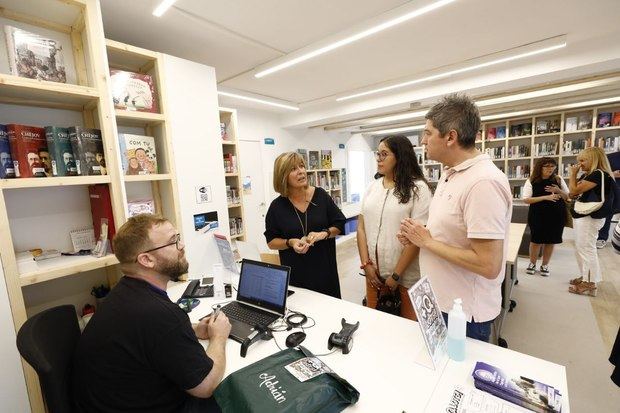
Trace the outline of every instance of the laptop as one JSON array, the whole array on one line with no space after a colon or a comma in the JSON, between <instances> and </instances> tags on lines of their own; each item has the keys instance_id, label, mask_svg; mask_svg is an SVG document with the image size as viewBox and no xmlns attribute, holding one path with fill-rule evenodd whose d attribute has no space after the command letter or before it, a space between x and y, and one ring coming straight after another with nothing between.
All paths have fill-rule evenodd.
<instances>
[{"instance_id":1,"label":"laptop","mask_svg":"<svg viewBox=\"0 0 620 413\"><path fill-rule=\"evenodd\" d=\"M221 311L225 313L229 319L232 327L229 337L236 341L241 342L250 335L257 323L266 327L279 318L284 317L286 310L287 293L290 277L290 267L271 264L253 260L243 259L241 266L240 276L236 300L222 307Z\"/></svg>"}]
</instances>

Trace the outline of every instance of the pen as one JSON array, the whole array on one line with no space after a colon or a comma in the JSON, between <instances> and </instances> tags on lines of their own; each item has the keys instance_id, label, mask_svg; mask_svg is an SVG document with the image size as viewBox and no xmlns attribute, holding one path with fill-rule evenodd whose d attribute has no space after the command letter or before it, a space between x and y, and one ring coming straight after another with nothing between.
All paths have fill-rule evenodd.
<instances>
[{"instance_id":1,"label":"pen","mask_svg":"<svg viewBox=\"0 0 620 413\"><path fill-rule=\"evenodd\" d=\"M214 313L213 317L213 321L217 321L216 320L220 312L221 307L222 306L218 305L217 306Z\"/></svg>"}]
</instances>

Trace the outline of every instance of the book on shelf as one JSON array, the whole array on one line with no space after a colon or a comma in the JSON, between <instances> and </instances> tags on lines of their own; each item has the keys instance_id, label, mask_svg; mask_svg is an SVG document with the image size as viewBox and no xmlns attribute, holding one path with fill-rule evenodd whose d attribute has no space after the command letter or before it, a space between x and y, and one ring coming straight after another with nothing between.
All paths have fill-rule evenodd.
<instances>
[{"instance_id":1,"label":"book on shelf","mask_svg":"<svg viewBox=\"0 0 620 413\"><path fill-rule=\"evenodd\" d=\"M506 138L506 127L504 126L499 126L497 127L496 128L496 139L502 139Z\"/></svg>"},{"instance_id":2,"label":"book on shelf","mask_svg":"<svg viewBox=\"0 0 620 413\"><path fill-rule=\"evenodd\" d=\"M575 115L571 117L567 117L565 120L565 131L568 132L576 131L578 126L578 119Z\"/></svg>"},{"instance_id":3,"label":"book on shelf","mask_svg":"<svg viewBox=\"0 0 620 413\"><path fill-rule=\"evenodd\" d=\"M243 234L244 229L243 228L243 222L241 217L230 217L229 220L229 225L230 235L232 236L239 235Z\"/></svg>"},{"instance_id":4,"label":"book on shelf","mask_svg":"<svg viewBox=\"0 0 620 413\"><path fill-rule=\"evenodd\" d=\"M135 200L129 200L127 204L128 204L128 217L132 217L141 214L154 214L156 213L154 201L153 199L137 199Z\"/></svg>"},{"instance_id":5,"label":"book on shelf","mask_svg":"<svg viewBox=\"0 0 620 413\"><path fill-rule=\"evenodd\" d=\"M321 161L321 168L324 169L331 169L332 167L332 151L330 150L322 150L320 151Z\"/></svg>"},{"instance_id":6,"label":"book on shelf","mask_svg":"<svg viewBox=\"0 0 620 413\"><path fill-rule=\"evenodd\" d=\"M227 204L230 205L235 205L240 203L239 190L235 187L231 187L230 185L226 185Z\"/></svg>"},{"instance_id":7,"label":"book on shelf","mask_svg":"<svg viewBox=\"0 0 620 413\"><path fill-rule=\"evenodd\" d=\"M121 164L125 175L137 175L158 174L157 152L156 150L155 137L140 135L123 133L119 133L118 135L121 158Z\"/></svg>"},{"instance_id":8,"label":"book on shelf","mask_svg":"<svg viewBox=\"0 0 620 413\"><path fill-rule=\"evenodd\" d=\"M236 155L228 153L224 153L223 156L224 167L225 173L236 173L238 172L237 167L237 159Z\"/></svg>"},{"instance_id":9,"label":"book on shelf","mask_svg":"<svg viewBox=\"0 0 620 413\"><path fill-rule=\"evenodd\" d=\"M496 139L496 133L497 129L493 127L494 128L488 128L487 131L487 139L490 140Z\"/></svg>"},{"instance_id":10,"label":"book on shelf","mask_svg":"<svg viewBox=\"0 0 620 413\"><path fill-rule=\"evenodd\" d=\"M220 129L221 139L226 141L230 139L229 138L227 132L227 124L224 122L220 122Z\"/></svg>"},{"instance_id":11,"label":"book on shelf","mask_svg":"<svg viewBox=\"0 0 620 413\"><path fill-rule=\"evenodd\" d=\"M70 139L68 129L66 128L50 126L45 126L45 133L47 145L51 159L52 176L74 176L78 175L77 166Z\"/></svg>"},{"instance_id":12,"label":"book on shelf","mask_svg":"<svg viewBox=\"0 0 620 413\"><path fill-rule=\"evenodd\" d=\"M617 152L620 148L620 135L615 137L602 137L598 138L597 145L607 153Z\"/></svg>"},{"instance_id":13,"label":"book on shelf","mask_svg":"<svg viewBox=\"0 0 620 413\"><path fill-rule=\"evenodd\" d=\"M110 190L108 184L97 184L88 186L91 209L95 239L99 240L101 235L102 219L107 219L108 223L107 229L108 229L107 239L111 241L113 239L115 232L115 228L111 201Z\"/></svg>"},{"instance_id":14,"label":"book on shelf","mask_svg":"<svg viewBox=\"0 0 620 413\"><path fill-rule=\"evenodd\" d=\"M521 197L522 190L522 186L513 186L513 198L516 199L520 199Z\"/></svg>"},{"instance_id":15,"label":"book on shelf","mask_svg":"<svg viewBox=\"0 0 620 413\"><path fill-rule=\"evenodd\" d=\"M115 108L120 109L155 113L159 112L156 92L152 76L145 74L119 70L111 69L110 73L112 96Z\"/></svg>"},{"instance_id":16,"label":"book on shelf","mask_svg":"<svg viewBox=\"0 0 620 413\"><path fill-rule=\"evenodd\" d=\"M309 167L308 153L306 149L297 149L296 151L302 158L305 166L307 170Z\"/></svg>"},{"instance_id":17,"label":"book on shelf","mask_svg":"<svg viewBox=\"0 0 620 413\"><path fill-rule=\"evenodd\" d=\"M548 120L537 120L536 125L536 133L538 134L542 134L549 133L549 129L550 123Z\"/></svg>"},{"instance_id":18,"label":"book on shelf","mask_svg":"<svg viewBox=\"0 0 620 413\"><path fill-rule=\"evenodd\" d=\"M7 129L5 125L0 124L0 179L12 178L16 178L15 170L11 153L9 138Z\"/></svg>"},{"instance_id":19,"label":"book on shelf","mask_svg":"<svg viewBox=\"0 0 620 413\"><path fill-rule=\"evenodd\" d=\"M76 161L77 171L79 175L87 176L88 175L106 175L107 173L101 131L97 129L84 128L80 126L76 126L68 128L70 140Z\"/></svg>"},{"instance_id":20,"label":"book on shelf","mask_svg":"<svg viewBox=\"0 0 620 413\"><path fill-rule=\"evenodd\" d=\"M64 83L67 81L66 70L64 62L62 45L58 41L22 29L7 25L4 29L6 39L10 70L12 75L33 79Z\"/></svg>"},{"instance_id":21,"label":"book on shelf","mask_svg":"<svg viewBox=\"0 0 620 413\"><path fill-rule=\"evenodd\" d=\"M517 374L506 372L492 365L482 362L477 362L472 374L476 388L487 392L495 396L539 413L560 413L562 406L562 397L561 393L557 388Z\"/></svg>"},{"instance_id":22,"label":"book on shelf","mask_svg":"<svg viewBox=\"0 0 620 413\"><path fill-rule=\"evenodd\" d=\"M610 112L601 112L603 113L598 113L597 118L597 128L603 128L611 126L612 120L612 113Z\"/></svg>"},{"instance_id":23,"label":"book on shelf","mask_svg":"<svg viewBox=\"0 0 620 413\"><path fill-rule=\"evenodd\" d=\"M556 133L560 132L561 128L560 123L561 125L561 121L558 117L558 119L553 119L549 120L548 133Z\"/></svg>"},{"instance_id":24,"label":"book on shelf","mask_svg":"<svg viewBox=\"0 0 620 413\"><path fill-rule=\"evenodd\" d=\"M591 128L592 126L592 119L591 115L580 115L578 118L578 130L586 130Z\"/></svg>"},{"instance_id":25,"label":"book on shelf","mask_svg":"<svg viewBox=\"0 0 620 413\"><path fill-rule=\"evenodd\" d=\"M558 142L543 142L534 144L534 157L543 156L552 156L557 154Z\"/></svg>"},{"instance_id":26,"label":"book on shelf","mask_svg":"<svg viewBox=\"0 0 620 413\"><path fill-rule=\"evenodd\" d=\"M307 169L313 170L320 169L319 151L309 151L309 168Z\"/></svg>"},{"instance_id":27,"label":"book on shelf","mask_svg":"<svg viewBox=\"0 0 620 413\"><path fill-rule=\"evenodd\" d=\"M620 126L620 112L614 112L613 118L612 119L611 126Z\"/></svg>"},{"instance_id":28,"label":"book on shelf","mask_svg":"<svg viewBox=\"0 0 620 413\"><path fill-rule=\"evenodd\" d=\"M6 125L14 167L15 176L19 178L36 177L44 177L48 176L46 172L48 169L51 176L51 162L49 162L49 154L44 129L39 127L15 124ZM43 163L42 156L48 159L49 167Z\"/></svg>"},{"instance_id":29,"label":"book on shelf","mask_svg":"<svg viewBox=\"0 0 620 413\"><path fill-rule=\"evenodd\" d=\"M510 136L516 136L514 137L522 136L526 136L531 135L532 131L532 123L530 122L528 123L524 123L513 125L510 126Z\"/></svg>"}]
</instances>

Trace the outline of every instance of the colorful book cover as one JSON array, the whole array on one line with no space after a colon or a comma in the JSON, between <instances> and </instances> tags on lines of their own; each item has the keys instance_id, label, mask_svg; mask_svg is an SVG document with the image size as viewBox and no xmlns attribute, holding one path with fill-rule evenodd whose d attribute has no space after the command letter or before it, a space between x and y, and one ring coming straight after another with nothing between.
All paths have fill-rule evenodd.
<instances>
[{"instance_id":1,"label":"colorful book cover","mask_svg":"<svg viewBox=\"0 0 620 413\"><path fill-rule=\"evenodd\" d=\"M11 154L9 138L6 126L0 124L0 178L4 179L9 178L15 178L15 171L13 161Z\"/></svg>"},{"instance_id":2,"label":"colorful book cover","mask_svg":"<svg viewBox=\"0 0 620 413\"><path fill-rule=\"evenodd\" d=\"M156 145L154 137L148 136L120 133L119 136L119 142L121 157L122 168L125 175L133 175L158 174Z\"/></svg>"},{"instance_id":3,"label":"colorful book cover","mask_svg":"<svg viewBox=\"0 0 620 413\"><path fill-rule=\"evenodd\" d=\"M309 170L313 170L320 169L319 152L317 151L309 151Z\"/></svg>"},{"instance_id":4,"label":"colorful book cover","mask_svg":"<svg viewBox=\"0 0 620 413\"><path fill-rule=\"evenodd\" d=\"M578 118L576 117L567 117L565 121L565 131L568 132L575 131L577 130L578 122Z\"/></svg>"},{"instance_id":5,"label":"colorful book cover","mask_svg":"<svg viewBox=\"0 0 620 413\"><path fill-rule=\"evenodd\" d=\"M47 126L45 130L46 139L51 161L52 176L74 176L78 175L77 166L70 139L68 129L59 127Z\"/></svg>"},{"instance_id":6,"label":"colorful book cover","mask_svg":"<svg viewBox=\"0 0 620 413\"><path fill-rule=\"evenodd\" d=\"M597 119L597 126L598 128L602 128L611 126L612 118L612 113L610 112L603 112L598 114Z\"/></svg>"},{"instance_id":7,"label":"colorful book cover","mask_svg":"<svg viewBox=\"0 0 620 413\"><path fill-rule=\"evenodd\" d=\"M66 74L63 56L62 46L56 40L50 39L28 31L7 25L5 31L10 70L13 75L26 78L66 83Z\"/></svg>"},{"instance_id":8,"label":"colorful book cover","mask_svg":"<svg viewBox=\"0 0 620 413\"><path fill-rule=\"evenodd\" d=\"M580 115L578 119L578 130L582 130L589 129L592 127L592 117L589 115Z\"/></svg>"},{"instance_id":9,"label":"colorful book cover","mask_svg":"<svg viewBox=\"0 0 620 413\"><path fill-rule=\"evenodd\" d=\"M514 403L541 413L550 412L554 413L561 411L562 401L562 397L560 392L552 386L528 378L523 376L509 374L495 367L483 362L477 362L472 374L476 388L486 391L496 396Z\"/></svg>"},{"instance_id":10,"label":"colorful book cover","mask_svg":"<svg viewBox=\"0 0 620 413\"><path fill-rule=\"evenodd\" d=\"M99 240L101 229L101 219L108 219L108 240L112 240L115 234L115 228L113 215L112 211L110 191L109 186L105 184L88 185L91 209L95 239Z\"/></svg>"},{"instance_id":11,"label":"colorful book cover","mask_svg":"<svg viewBox=\"0 0 620 413\"><path fill-rule=\"evenodd\" d=\"M119 109L158 113L158 102L153 79L151 75L112 69L110 73L113 100L115 107Z\"/></svg>"},{"instance_id":12,"label":"colorful book cover","mask_svg":"<svg viewBox=\"0 0 620 413\"><path fill-rule=\"evenodd\" d=\"M506 127L504 126L500 126L496 128L496 139L502 139L506 138Z\"/></svg>"},{"instance_id":13,"label":"colorful book cover","mask_svg":"<svg viewBox=\"0 0 620 413\"><path fill-rule=\"evenodd\" d=\"M303 158L306 169L308 169L309 164L307 163L309 162L308 157L308 153L306 149L297 149L297 151L296 152Z\"/></svg>"},{"instance_id":14,"label":"colorful book cover","mask_svg":"<svg viewBox=\"0 0 620 413\"><path fill-rule=\"evenodd\" d=\"M611 126L620 126L620 112L614 112L614 114L612 120Z\"/></svg>"},{"instance_id":15,"label":"colorful book cover","mask_svg":"<svg viewBox=\"0 0 620 413\"><path fill-rule=\"evenodd\" d=\"M496 139L496 133L497 129L495 128L488 128L487 131L487 137L486 135L487 140L491 140Z\"/></svg>"},{"instance_id":16,"label":"colorful book cover","mask_svg":"<svg viewBox=\"0 0 620 413\"><path fill-rule=\"evenodd\" d=\"M101 131L98 129L90 129L76 126L68 128L70 140L76 161L77 171L79 175L107 175Z\"/></svg>"},{"instance_id":17,"label":"colorful book cover","mask_svg":"<svg viewBox=\"0 0 620 413\"><path fill-rule=\"evenodd\" d=\"M320 164L322 169L331 169L332 167L332 154L331 150L321 150L320 152L321 162Z\"/></svg>"},{"instance_id":18,"label":"colorful book cover","mask_svg":"<svg viewBox=\"0 0 620 413\"><path fill-rule=\"evenodd\" d=\"M15 176L19 178L36 177L47 177L46 170L51 176L51 163L49 159L49 154L45 137L45 132L43 128L31 126L15 124L6 125L14 167ZM43 164L45 160L48 164Z\"/></svg>"}]
</instances>

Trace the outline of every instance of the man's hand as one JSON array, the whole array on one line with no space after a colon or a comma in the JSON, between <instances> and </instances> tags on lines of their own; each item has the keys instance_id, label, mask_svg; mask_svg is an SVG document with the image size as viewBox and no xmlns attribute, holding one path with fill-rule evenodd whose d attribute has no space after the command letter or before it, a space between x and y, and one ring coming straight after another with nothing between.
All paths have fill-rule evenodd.
<instances>
[{"instance_id":1,"label":"man's hand","mask_svg":"<svg viewBox=\"0 0 620 413\"><path fill-rule=\"evenodd\" d=\"M405 218L401 223L400 231L410 242L420 248L424 248L426 244L432 240L430 232L423 225L416 221L409 218Z\"/></svg>"},{"instance_id":2,"label":"man's hand","mask_svg":"<svg viewBox=\"0 0 620 413\"><path fill-rule=\"evenodd\" d=\"M207 333L210 340L219 339L226 340L228 337L231 330L231 325L226 315L222 312L220 312L215 320L213 316L212 316L202 321L207 321Z\"/></svg>"},{"instance_id":3,"label":"man's hand","mask_svg":"<svg viewBox=\"0 0 620 413\"><path fill-rule=\"evenodd\" d=\"M207 340L209 339L208 328L208 323L210 319L210 317L202 319L199 323L197 323L192 326L195 332L197 338L201 340Z\"/></svg>"}]
</instances>

